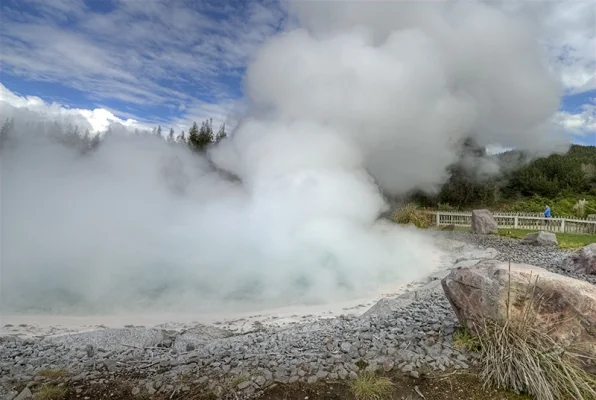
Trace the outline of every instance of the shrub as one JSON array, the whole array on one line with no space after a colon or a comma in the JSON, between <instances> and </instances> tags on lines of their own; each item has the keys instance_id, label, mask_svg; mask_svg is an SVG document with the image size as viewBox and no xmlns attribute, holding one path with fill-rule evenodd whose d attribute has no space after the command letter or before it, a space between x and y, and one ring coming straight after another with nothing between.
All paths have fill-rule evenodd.
<instances>
[{"instance_id":1,"label":"shrub","mask_svg":"<svg viewBox=\"0 0 596 400\"><path fill-rule=\"evenodd\" d=\"M380 400L391 399L393 388L393 383L388 378L375 376L373 373L367 372L362 372L355 380L350 383L350 388L354 396L358 400Z\"/></svg>"},{"instance_id":2,"label":"shrub","mask_svg":"<svg viewBox=\"0 0 596 400\"><path fill-rule=\"evenodd\" d=\"M419 228L428 228L431 224L431 215L424 210L415 205L410 203L406 205L402 208L396 211L393 215L393 220L398 223L403 224L413 224Z\"/></svg>"}]
</instances>

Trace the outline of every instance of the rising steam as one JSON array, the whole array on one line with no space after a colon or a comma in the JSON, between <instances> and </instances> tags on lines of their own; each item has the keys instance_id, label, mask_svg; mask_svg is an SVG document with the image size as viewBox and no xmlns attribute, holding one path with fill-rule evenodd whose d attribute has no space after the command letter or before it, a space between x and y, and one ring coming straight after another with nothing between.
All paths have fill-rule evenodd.
<instances>
[{"instance_id":1,"label":"rising steam","mask_svg":"<svg viewBox=\"0 0 596 400\"><path fill-rule=\"evenodd\" d=\"M376 219L386 206L380 192L402 194L412 189L432 187L444 181L445 168L459 157L453 145L470 136L480 144L543 150L565 142L549 125L559 103L559 86L546 69L534 32L524 29L524 22L484 3L440 3L436 4L305 2L294 4L291 13L299 27L291 27L265 44L247 70L245 85L250 111L231 136L210 150L208 159L152 137L114 135L97 150L83 156L46 139L25 140L2 154L2 305L5 310L43 310L61 312L94 312L169 309L192 311L238 309L354 298L387 282L403 282L422 276L436 265L433 248L426 236Z\"/></svg>"}]
</instances>

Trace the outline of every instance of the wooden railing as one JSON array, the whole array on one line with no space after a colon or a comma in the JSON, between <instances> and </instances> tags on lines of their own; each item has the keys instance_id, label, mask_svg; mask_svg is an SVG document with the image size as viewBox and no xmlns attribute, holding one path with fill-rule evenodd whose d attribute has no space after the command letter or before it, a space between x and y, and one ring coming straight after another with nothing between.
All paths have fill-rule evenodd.
<instances>
[{"instance_id":1,"label":"wooden railing","mask_svg":"<svg viewBox=\"0 0 596 400\"><path fill-rule=\"evenodd\" d=\"M589 234L596 234L596 221L587 219L551 218L545 218L544 216L534 214L526 215L514 213L503 213L497 212L492 214L500 228L508 228L530 230L537 230L566 233ZM471 227L472 223L472 212L454 212L439 211L435 212L431 212L433 225L440 226L452 225L464 227Z\"/></svg>"}]
</instances>

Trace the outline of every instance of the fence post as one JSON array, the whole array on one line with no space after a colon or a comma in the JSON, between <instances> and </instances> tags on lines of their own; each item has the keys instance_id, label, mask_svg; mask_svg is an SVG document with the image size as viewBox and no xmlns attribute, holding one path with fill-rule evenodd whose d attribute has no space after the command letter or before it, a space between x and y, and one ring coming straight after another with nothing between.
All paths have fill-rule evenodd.
<instances>
[{"instance_id":1,"label":"fence post","mask_svg":"<svg viewBox=\"0 0 596 400\"><path fill-rule=\"evenodd\" d=\"M518 217L516 214L514 217L514 228L517 229L518 227Z\"/></svg>"},{"instance_id":2,"label":"fence post","mask_svg":"<svg viewBox=\"0 0 596 400\"><path fill-rule=\"evenodd\" d=\"M562 219L561 224L561 233L564 233L565 231L565 219Z\"/></svg>"},{"instance_id":3,"label":"fence post","mask_svg":"<svg viewBox=\"0 0 596 400\"><path fill-rule=\"evenodd\" d=\"M436 216L436 225L437 227L440 226L440 212L437 211Z\"/></svg>"}]
</instances>

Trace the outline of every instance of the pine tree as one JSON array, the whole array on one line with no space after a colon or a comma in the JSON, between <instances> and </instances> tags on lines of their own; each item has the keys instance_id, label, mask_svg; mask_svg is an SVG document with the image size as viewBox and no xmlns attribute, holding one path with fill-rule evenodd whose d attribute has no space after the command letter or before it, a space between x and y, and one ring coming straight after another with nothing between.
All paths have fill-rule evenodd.
<instances>
[{"instance_id":1,"label":"pine tree","mask_svg":"<svg viewBox=\"0 0 596 400\"><path fill-rule=\"evenodd\" d=\"M196 122L193 122L193 124L188 133L188 144L191 149L192 150L196 151L200 149L199 144L199 134L200 134L198 126Z\"/></svg>"},{"instance_id":2,"label":"pine tree","mask_svg":"<svg viewBox=\"0 0 596 400\"><path fill-rule=\"evenodd\" d=\"M156 135L160 138L162 138L162 130L161 125L158 125L158 127L156 131Z\"/></svg>"},{"instance_id":3,"label":"pine tree","mask_svg":"<svg viewBox=\"0 0 596 400\"><path fill-rule=\"evenodd\" d=\"M169 133L168 137L168 141L169 143L173 143L175 142L174 129L172 128L171 127Z\"/></svg>"},{"instance_id":4,"label":"pine tree","mask_svg":"<svg viewBox=\"0 0 596 400\"><path fill-rule=\"evenodd\" d=\"M195 150L200 151L204 151L208 145L212 143L214 139L211 120L207 120L203 122L199 132L197 138L195 145Z\"/></svg>"},{"instance_id":5,"label":"pine tree","mask_svg":"<svg viewBox=\"0 0 596 400\"><path fill-rule=\"evenodd\" d=\"M183 143L186 142L186 138L184 130L182 130L180 135L178 136L177 140L179 143Z\"/></svg>"},{"instance_id":6,"label":"pine tree","mask_svg":"<svg viewBox=\"0 0 596 400\"><path fill-rule=\"evenodd\" d=\"M220 128L217 134L215 141L218 142L222 140L223 138L227 137L227 134L225 130L225 122Z\"/></svg>"}]
</instances>

